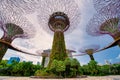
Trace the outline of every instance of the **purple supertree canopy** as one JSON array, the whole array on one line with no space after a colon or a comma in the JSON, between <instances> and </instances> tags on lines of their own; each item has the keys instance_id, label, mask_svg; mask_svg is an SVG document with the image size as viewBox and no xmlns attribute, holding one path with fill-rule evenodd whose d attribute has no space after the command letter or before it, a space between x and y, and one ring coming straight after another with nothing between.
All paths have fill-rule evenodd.
<instances>
[{"instance_id":1,"label":"purple supertree canopy","mask_svg":"<svg viewBox=\"0 0 120 80\"><path fill-rule=\"evenodd\" d=\"M36 10L38 6L41 6L39 4L41 0L0 0L0 11L2 11L4 13L8 13L21 14L21 15L24 14L29 14L35 12L35 10Z\"/></svg>"},{"instance_id":2,"label":"purple supertree canopy","mask_svg":"<svg viewBox=\"0 0 120 80\"><path fill-rule=\"evenodd\" d=\"M0 20L1 26L0 27L4 32L4 33L8 34L6 33L10 34L13 33L11 34L15 34L17 30L17 32L21 35L15 35L13 38L12 36L13 39L17 37L25 38L29 38L34 37L35 33L35 30L32 24L24 17L20 15L10 14L5 13L7 14L3 14L1 11L0 13ZM23 29L23 34L21 34L19 33L20 27L22 31ZM17 27L13 27L13 25L15 26ZM11 33L10 32L11 30Z\"/></svg>"},{"instance_id":3,"label":"purple supertree canopy","mask_svg":"<svg viewBox=\"0 0 120 80\"><path fill-rule=\"evenodd\" d=\"M70 26L68 30L64 32L66 33L71 32L76 26L77 28L77 26L80 22L80 11L77 4L72 0L43 0L40 5L41 5L39 9L38 7L38 20L40 25L45 31L49 33L53 33L49 28L48 24L50 16L51 15L54 13L59 12L61 12L67 15L69 19L70 23Z\"/></svg>"},{"instance_id":4,"label":"purple supertree canopy","mask_svg":"<svg viewBox=\"0 0 120 80\"><path fill-rule=\"evenodd\" d=\"M85 46L79 49L79 52L86 53L88 54L87 51L92 51L92 53L96 52L100 47L99 45L87 45L89 46Z\"/></svg>"},{"instance_id":5,"label":"purple supertree canopy","mask_svg":"<svg viewBox=\"0 0 120 80\"><path fill-rule=\"evenodd\" d=\"M103 8L102 10L101 8L101 11L93 16L93 17L89 22L86 29L87 33L94 36L97 36L105 34L109 34L113 37L115 37L118 32L120 32L119 30L120 26L120 20L119 22L120 18L120 13L119 15L120 9L119 10L120 7L110 4L108 6Z\"/></svg>"},{"instance_id":6,"label":"purple supertree canopy","mask_svg":"<svg viewBox=\"0 0 120 80\"><path fill-rule=\"evenodd\" d=\"M104 9L102 8L109 6L111 4L114 6L119 6L120 4L120 0L93 0L94 8L97 10L95 11L99 11L98 12L102 10L100 9Z\"/></svg>"}]
</instances>

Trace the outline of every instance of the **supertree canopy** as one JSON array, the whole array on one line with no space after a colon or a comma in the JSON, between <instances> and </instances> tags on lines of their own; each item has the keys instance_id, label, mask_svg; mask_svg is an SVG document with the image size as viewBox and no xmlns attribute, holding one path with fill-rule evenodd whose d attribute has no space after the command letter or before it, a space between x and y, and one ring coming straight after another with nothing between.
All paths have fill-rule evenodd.
<instances>
[{"instance_id":1,"label":"supertree canopy","mask_svg":"<svg viewBox=\"0 0 120 80\"><path fill-rule=\"evenodd\" d=\"M104 9L102 8L109 6L111 3L111 5L119 7L120 5L120 1L118 0L93 0L94 8L97 10L95 11L99 11L98 12L102 10L100 9Z\"/></svg>"},{"instance_id":2,"label":"supertree canopy","mask_svg":"<svg viewBox=\"0 0 120 80\"><path fill-rule=\"evenodd\" d=\"M1 39L2 40L3 40L10 43L16 38L29 38L33 37L35 33L35 29L34 29L32 24L29 23L29 21L27 21L27 19L20 15L10 14L5 13L7 14L3 14L1 11L0 13L0 25L1 23L0 27L2 30L4 34L3 35ZM0 43L1 48L0 53L0 61L6 52L8 48L8 45L6 45L1 42L0 41L1 45Z\"/></svg>"},{"instance_id":3,"label":"supertree canopy","mask_svg":"<svg viewBox=\"0 0 120 80\"><path fill-rule=\"evenodd\" d=\"M119 26L120 28L119 24L120 25L119 19L120 21L119 11L120 13L119 9L116 8L120 8L112 5L107 6L109 7L105 7L105 8L101 10L102 11L94 15L92 19L90 20L88 25L87 28L87 32L92 35L95 36L101 35L104 34L109 34L113 37L117 37L117 33L119 32Z\"/></svg>"},{"instance_id":4,"label":"supertree canopy","mask_svg":"<svg viewBox=\"0 0 120 80\"><path fill-rule=\"evenodd\" d=\"M69 18L69 22L71 22L69 24L70 26L68 30L64 32L67 33L68 33L75 29L80 22L80 14L81 16L80 10L75 2L70 0L44 0L40 2L42 3L40 7L39 9L38 7L38 19L39 23L44 30L49 33L54 33L50 30L52 29L49 29L48 24L50 17L50 15L57 13L60 14L61 12L61 15L64 14ZM59 18L61 17L59 16L58 16ZM61 18L62 20L62 17Z\"/></svg>"},{"instance_id":5,"label":"supertree canopy","mask_svg":"<svg viewBox=\"0 0 120 80\"><path fill-rule=\"evenodd\" d=\"M118 42L117 43L119 46L119 41L118 40L120 37L120 13L119 15L120 11L120 6L119 8L117 4L117 6L115 5L110 4L105 7L100 10L102 11L98 11L100 12L94 15L94 16L90 21L86 29L87 29L87 33L94 36L99 36L105 34L107 34L113 37L114 40ZM109 46L112 46L110 47L115 46L116 43L113 44ZM108 46L107 48L109 48Z\"/></svg>"},{"instance_id":6,"label":"supertree canopy","mask_svg":"<svg viewBox=\"0 0 120 80\"><path fill-rule=\"evenodd\" d=\"M77 5L74 1L68 0L43 0L41 6L39 10L38 8L38 19L40 24L43 28L45 30L49 33L54 32L54 36L52 48L50 56L49 66L48 64L49 67L54 59L63 61L67 57L68 57L67 53L66 52L66 48L64 38L64 32L69 32L75 28L79 24L80 18L80 10L79 10Z\"/></svg>"},{"instance_id":7,"label":"supertree canopy","mask_svg":"<svg viewBox=\"0 0 120 80\"><path fill-rule=\"evenodd\" d=\"M21 15L24 14L29 14L35 12L35 11L37 8L37 6L38 8L40 4L39 4L41 0L0 0L0 12L1 10L4 14L5 13L9 14L7 13L21 14Z\"/></svg>"},{"instance_id":8,"label":"supertree canopy","mask_svg":"<svg viewBox=\"0 0 120 80\"><path fill-rule=\"evenodd\" d=\"M79 53L80 52L88 54L91 60L94 60L93 54L100 48L99 45L88 45L90 46L86 46L79 49Z\"/></svg>"}]
</instances>

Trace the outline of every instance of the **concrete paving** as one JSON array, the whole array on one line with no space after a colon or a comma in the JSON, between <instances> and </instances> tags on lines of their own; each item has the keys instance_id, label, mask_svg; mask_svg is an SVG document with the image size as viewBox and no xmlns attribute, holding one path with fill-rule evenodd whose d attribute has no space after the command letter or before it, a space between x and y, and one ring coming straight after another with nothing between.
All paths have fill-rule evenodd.
<instances>
[{"instance_id":1,"label":"concrete paving","mask_svg":"<svg viewBox=\"0 0 120 80\"><path fill-rule=\"evenodd\" d=\"M94 76L88 76L85 78L72 78L58 79L45 79L35 78L25 77L21 77L7 76L0 76L0 80L120 80L120 75L113 75L115 76L111 75L109 76L96 76L98 77Z\"/></svg>"}]
</instances>

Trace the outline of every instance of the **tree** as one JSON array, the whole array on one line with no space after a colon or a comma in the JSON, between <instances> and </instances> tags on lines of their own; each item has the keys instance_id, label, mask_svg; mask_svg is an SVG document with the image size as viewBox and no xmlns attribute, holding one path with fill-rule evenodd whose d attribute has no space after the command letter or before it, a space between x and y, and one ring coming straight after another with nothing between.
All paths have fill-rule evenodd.
<instances>
[{"instance_id":1,"label":"tree","mask_svg":"<svg viewBox=\"0 0 120 80\"><path fill-rule=\"evenodd\" d=\"M93 60L91 60L88 64L90 74L93 75L97 75L99 71L97 64L97 62Z\"/></svg>"},{"instance_id":2,"label":"tree","mask_svg":"<svg viewBox=\"0 0 120 80\"><path fill-rule=\"evenodd\" d=\"M58 61L58 64L56 70L59 74L60 78L62 76L64 76L65 69L66 67L64 63L64 61Z\"/></svg>"},{"instance_id":3,"label":"tree","mask_svg":"<svg viewBox=\"0 0 120 80\"><path fill-rule=\"evenodd\" d=\"M58 64L58 60L54 60L51 64L50 69L51 72L56 73L56 69Z\"/></svg>"}]
</instances>

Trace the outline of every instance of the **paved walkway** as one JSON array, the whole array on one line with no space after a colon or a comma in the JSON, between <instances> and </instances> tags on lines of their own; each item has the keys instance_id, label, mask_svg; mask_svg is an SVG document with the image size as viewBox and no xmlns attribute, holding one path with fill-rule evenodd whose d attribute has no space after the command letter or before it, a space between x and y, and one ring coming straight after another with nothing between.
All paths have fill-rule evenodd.
<instances>
[{"instance_id":1,"label":"paved walkway","mask_svg":"<svg viewBox=\"0 0 120 80\"><path fill-rule=\"evenodd\" d=\"M120 80L120 75L117 75L113 76L99 76L95 77L93 76L89 76L86 78L73 78L59 79L38 79L27 77L14 77L4 76L0 76L0 80Z\"/></svg>"}]
</instances>

